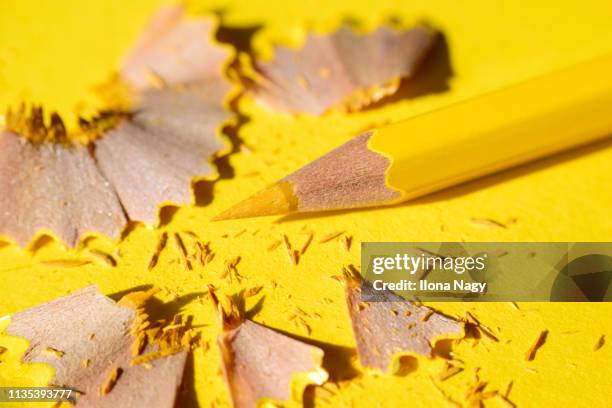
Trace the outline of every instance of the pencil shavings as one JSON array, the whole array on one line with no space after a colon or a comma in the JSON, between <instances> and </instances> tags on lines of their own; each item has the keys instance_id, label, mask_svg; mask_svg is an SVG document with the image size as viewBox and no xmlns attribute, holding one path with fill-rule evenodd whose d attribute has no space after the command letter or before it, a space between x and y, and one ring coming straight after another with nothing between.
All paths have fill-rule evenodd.
<instances>
[{"instance_id":1,"label":"pencil shavings","mask_svg":"<svg viewBox=\"0 0 612 408\"><path fill-rule=\"evenodd\" d=\"M94 285L42 305L12 315L6 334L27 338L31 343L22 360L27 363L46 363L54 367L53 385L79 390L78 406L113 407L173 407L183 374L187 353L183 351L149 362L150 368L129 365L132 358L132 348L135 338L130 332L137 318L137 311L131 307L120 306L100 293ZM144 351L155 352L155 346L147 346Z\"/></svg>"},{"instance_id":2,"label":"pencil shavings","mask_svg":"<svg viewBox=\"0 0 612 408\"><path fill-rule=\"evenodd\" d=\"M257 100L276 109L292 112L301 112L319 115L334 109L356 111L397 91L401 79L412 76L423 58L432 46L437 35L435 31L423 25L418 25L408 30L398 31L388 27L382 27L370 33L359 35L346 26L331 35L309 35L301 48L297 50L281 47L276 48L273 60L269 62L253 61L253 68L255 72L250 91Z\"/></svg>"},{"instance_id":3,"label":"pencil shavings","mask_svg":"<svg viewBox=\"0 0 612 408\"><path fill-rule=\"evenodd\" d=\"M432 311L429 307L414 305L391 292L374 290L365 280L362 284L350 278L346 290L346 296L348 308L357 345L357 349L361 363L365 367L378 369L384 372L396 372L399 367L394 367L395 357L402 354L408 354L428 357L432 357L433 349L433 342L442 338L459 338L463 332L461 324L457 321ZM367 302L361 299L376 299Z\"/></svg>"},{"instance_id":4,"label":"pencil shavings","mask_svg":"<svg viewBox=\"0 0 612 408\"><path fill-rule=\"evenodd\" d=\"M254 407L263 400L282 401L293 399L301 399L305 386L312 384L321 385L328 379L328 374L321 366L323 358L323 351L317 347L309 345L248 320L246 320L233 329L227 329L219 336L218 343L221 351L223 362L222 368L235 408L249 408Z\"/></svg>"},{"instance_id":5,"label":"pencil shavings","mask_svg":"<svg viewBox=\"0 0 612 408\"><path fill-rule=\"evenodd\" d=\"M159 206L167 204L188 204L192 202L191 182L196 178L212 177L215 172L209 161L226 147L217 134L230 115L224 107L224 100L230 89L230 84L223 76L223 64L230 56L230 51L216 44L212 37L217 22L205 17L186 19L181 6L164 7L153 20L124 62L120 76L128 89L130 104L128 111L104 111L91 120L80 119L81 133L87 134L85 145L70 143L62 120L55 114L51 115L49 124L45 124L42 108L35 106L28 113L23 105L19 111L7 113L7 130L0 134L0 232L25 246L39 229L54 233L68 245L74 246L85 232L97 232L115 238L128 220L156 224ZM158 83L150 81L153 75Z\"/></svg>"},{"instance_id":6,"label":"pencil shavings","mask_svg":"<svg viewBox=\"0 0 612 408\"><path fill-rule=\"evenodd\" d=\"M96 231L111 237L117 237L126 221L120 203L115 194L111 185L103 177L86 148L82 146L56 142L36 143L10 131L0 132L0 233L10 237L24 247L39 230L52 231L68 245L74 246L82 235Z\"/></svg>"},{"instance_id":7,"label":"pencil shavings","mask_svg":"<svg viewBox=\"0 0 612 408\"><path fill-rule=\"evenodd\" d=\"M133 116L106 133L96 142L96 157L102 173L113 185L129 217L152 224L156 222L158 204L188 204L192 202L191 182L194 178L212 176L214 172L208 161L225 146L217 136L220 126L231 116L222 104L231 87L222 74L223 64L230 56L229 51L214 43L212 36L217 24L209 18L186 19L182 6L163 7L141 36L134 48L124 61L120 75L133 93ZM162 80L160 84L151 81L152 77Z\"/></svg>"},{"instance_id":8,"label":"pencil shavings","mask_svg":"<svg viewBox=\"0 0 612 408\"><path fill-rule=\"evenodd\" d=\"M212 17L186 19L183 5L171 5L160 8L123 62L120 77L135 90L142 91L157 85L156 80L160 80L165 84L181 84L198 82L203 78L218 77L222 76L222 67L228 57L228 51L220 47L214 40L212 35L216 29L217 23Z\"/></svg>"}]
</instances>

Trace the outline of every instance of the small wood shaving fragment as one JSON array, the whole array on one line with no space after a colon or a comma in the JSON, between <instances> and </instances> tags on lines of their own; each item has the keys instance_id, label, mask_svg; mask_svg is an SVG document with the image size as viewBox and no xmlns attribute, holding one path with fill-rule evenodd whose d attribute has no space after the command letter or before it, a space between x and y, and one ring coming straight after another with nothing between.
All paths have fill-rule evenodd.
<instances>
[{"instance_id":1,"label":"small wood shaving fragment","mask_svg":"<svg viewBox=\"0 0 612 408\"><path fill-rule=\"evenodd\" d=\"M89 359L84 359L83 362L83 366L84 368L88 368L90 361Z\"/></svg>"},{"instance_id":2,"label":"small wood shaving fragment","mask_svg":"<svg viewBox=\"0 0 612 408\"><path fill-rule=\"evenodd\" d=\"M95 333L92 333L88 335L87 340L89 341L93 341L94 337L95 337Z\"/></svg>"},{"instance_id":3,"label":"small wood shaving fragment","mask_svg":"<svg viewBox=\"0 0 612 408\"><path fill-rule=\"evenodd\" d=\"M63 260L48 260L40 261L41 265L52 267L71 268L78 267L86 265L91 264L91 261L89 260L67 259Z\"/></svg>"},{"instance_id":4,"label":"small wood shaving fragment","mask_svg":"<svg viewBox=\"0 0 612 408\"><path fill-rule=\"evenodd\" d=\"M299 252L300 255L304 255L306 251L310 245L314 237L314 233L310 232L305 242Z\"/></svg>"},{"instance_id":5,"label":"small wood shaving fragment","mask_svg":"<svg viewBox=\"0 0 612 408\"><path fill-rule=\"evenodd\" d=\"M288 250L286 251L291 251L292 247L288 237L286 234L282 234L282 239L286 249Z\"/></svg>"},{"instance_id":6,"label":"small wood shaving fragment","mask_svg":"<svg viewBox=\"0 0 612 408\"><path fill-rule=\"evenodd\" d=\"M122 371L122 369L118 367L114 367L116 368L113 368L109 376L106 381L103 385L100 390L100 395L104 396L111 392L116 383L121 375Z\"/></svg>"},{"instance_id":7,"label":"small wood shaving fragment","mask_svg":"<svg viewBox=\"0 0 612 408\"><path fill-rule=\"evenodd\" d=\"M339 237L343 234L344 234L344 231L337 231L339 232L334 232L327 235L322 238L319 241L320 244L326 243L331 241Z\"/></svg>"},{"instance_id":8,"label":"small wood shaving fragment","mask_svg":"<svg viewBox=\"0 0 612 408\"><path fill-rule=\"evenodd\" d=\"M299 263L299 259L300 251L296 250L293 250L291 244L287 235L283 233L282 237L286 252L290 261L294 266L298 264Z\"/></svg>"},{"instance_id":9,"label":"small wood shaving fragment","mask_svg":"<svg viewBox=\"0 0 612 408\"><path fill-rule=\"evenodd\" d=\"M433 310L429 309L431 310L429 310L421 316L420 320L423 322L425 322L434 314Z\"/></svg>"},{"instance_id":10,"label":"small wood shaving fragment","mask_svg":"<svg viewBox=\"0 0 612 408\"><path fill-rule=\"evenodd\" d=\"M249 289L244 293L244 297L247 298L255 296L263 289L263 286L257 286Z\"/></svg>"},{"instance_id":11,"label":"small wood shaving fragment","mask_svg":"<svg viewBox=\"0 0 612 408\"><path fill-rule=\"evenodd\" d=\"M2 346L0 346L0 355L1 355L7 351L7 348L6 348Z\"/></svg>"},{"instance_id":12,"label":"small wood shaving fragment","mask_svg":"<svg viewBox=\"0 0 612 408\"><path fill-rule=\"evenodd\" d=\"M242 229L242 230L235 234L234 237L235 238L237 238L244 234L247 230L246 229Z\"/></svg>"},{"instance_id":13,"label":"small wood shaving fragment","mask_svg":"<svg viewBox=\"0 0 612 408\"><path fill-rule=\"evenodd\" d=\"M136 337L133 343L132 342L132 346L131 353L132 351L132 356L136 356L140 355L146 343L146 336L144 332L140 332Z\"/></svg>"},{"instance_id":14,"label":"small wood shaving fragment","mask_svg":"<svg viewBox=\"0 0 612 408\"><path fill-rule=\"evenodd\" d=\"M168 236L167 232L164 231L161 235L158 241L155 249L151 257L150 261L148 265L148 271L151 271L157 264L161 253L165 247L167 242Z\"/></svg>"},{"instance_id":15,"label":"small wood shaving fragment","mask_svg":"<svg viewBox=\"0 0 612 408\"><path fill-rule=\"evenodd\" d=\"M515 302L511 302L512 307L516 310L519 311L520 309L517 303Z\"/></svg>"},{"instance_id":16,"label":"small wood shaving fragment","mask_svg":"<svg viewBox=\"0 0 612 408\"><path fill-rule=\"evenodd\" d=\"M513 385L513 380L511 380L508 384L502 396L509 397L510 392L512 391Z\"/></svg>"},{"instance_id":17,"label":"small wood shaving fragment","mask_svg":"<svg viewBox=\"0 0 612 408\"><path fill-rule=\"evenodd\" d=\"M94 249L90 249L88 252L95 257L95 258L111 267L115 267L117 265L117 261L109 254L99 250Z\"/></svg>"},{"instance_id":18,"label":"small wood shaving fragment","mask_svg":"<svg viewBox=\"0 0 612 408\"><path fill-rule=\"evenodd\" d=\"M485 226L492 227L496 227L504 229L508 229L508 228L504 223L497 221L493 219L485 218L472 218L470 221L475 224Z\"/></svg>"},{"instance_id":19,"label":"small wood shaving fragment","mask_svg":"<svg viewBox=\"0 0 612 408\"><path fill-rule=\"evenodd\" d=\"M129 362L131 366L137 365L141 365L176 353L183 351L183 347L176 347L174 348L166 348L162 350L157 351L148 353L134 358Z\"/></svg>"},{"instance_id":20,"label":"small wood shaving fragment","mask_svg":"<svg viewBox=\"0 0 612 408\"><path fill-rule=\"evenodd\" d=\"M47 355L52 357L59 358L63 357L65 353L62 351L55 349L51 347L46 347L43 349L43 353Z\"/></svg>"},{"instance_id":21,"label":"small wood shaving fragment","mask_svg":"<svg viewBox=\"0 0 612 408\"><path fill-rule=\"evenodd\" d=\"M174 233L175 242L180 255L181 255L182 261L185 266L187 270L193 270L193 267L190 260L183 240L179 233Z\"/></svg>"},{"instance_id":22,"label":"small wood shaving fragment","mask_svg":"<svg viewBox=\"0 0 612 408\"><path fill-rule=\"evenodd\" d=\"M447 363L446 361L442 370L438 375L438 380L443 381L444 381L459 373L463 371L462 367L455 366L451 364L447 361Z\"/></svg>"},{"instance_id":23,"label":"small wood shaving fragment","mask_svg":"<svg viewBox=\"0 0 612 408\"><path fill-rule=\"evenodd\" d=\"M272 251L278 247L282 242L279 240L277 240L268 246L267 251L271 252Z\"/></svg>"},{"instance_id":24,"label":"small wood shaving fragment","mask_svg":"<svg viewBox=\"0 0 612 408\"><path fill-rule=\"evenodd\" d=\"M291 253L291 260L293 265L298 265L300 257L299 252L298 250L293 250Z\"/></svg>"},{"instance_id":25,"label":"small wood shaving fragment","mask_svg":"<svg viewBox=\"0 0 612 408\"><path fill-rule=\"evenodd\" d=\"M345 235L342 241L344 248L347 252L350 251L352 243L352 236Z\"/></svg>"},{"instance_id":26,"label":"small wood shaving fragment","mask_svg":"<svg viewBox=\"0 0 612 408\"><path fill-rule=\"evenodd\" d=\"M230 282L236 281L239 282L244 278L238 273L237 266L241 260L240 256L236 257L231 259L225 262L225 269L222 271L221 276L223 279L228 278Z\"/></svg>"},{"instance_id":27,"label":"small wood shaving fragment","mask_svg":"<svg viewBox=\"0 0 612 408\"><path fill-rule=\"evenodd\" d=\"M525 355L525 360L528 361L532 361L535 357L537 351L545 342L547 338L548 334L548 330L544 330L539 333L539 334L536 340L535 341L527 351Z\"/></svg>"},{"instance_id":28,"label":"small wood shaving fragment","mask_svg":"<svg viewBox=\"0 0 612 408\"><path fill-rule=\"evenodd\" d=\"M593 347L593 351L597 351L603 347L605 343L605 335L601 335L596 342Z\"/></svg>"}]
</instances>

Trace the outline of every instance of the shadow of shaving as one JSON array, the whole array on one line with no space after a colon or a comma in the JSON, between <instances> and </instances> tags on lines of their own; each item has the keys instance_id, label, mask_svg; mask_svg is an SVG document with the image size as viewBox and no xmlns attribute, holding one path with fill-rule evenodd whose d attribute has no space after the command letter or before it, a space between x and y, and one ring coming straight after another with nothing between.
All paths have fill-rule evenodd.
<instances>
[{"instance_id":1,"label":"shadow of shaving","mask_svg":"<svg viewBox=\"0 0 612 408\"><path fill-rule=\"evenodd\" d=\"M449 80L453 77L454 73L452 66L448 44L447 40L443 33L440 33L430 52L426 55L413 76L402 80L397 91L364 108L364 112L380 108L385 105L408 99L413 99L432 94L442 93L449 90Z\"/></svg>"},{"instance_id":2,"label":"shadow of shaving","mask_svg":"<svg viewBox=\"0 0 612 408\"><path fill-rule=\"evenodd\" d=\"M196 299L206 294L206 292L192 292L178 297L168 302L164 302L155 297L153 297L146 302L144 306L145 313L147 314L152 322L160 320L170 321L175 315L180 313L183 309L183 308ZM131 292L140 291L146 291L151 289L155 285L149 284L145 284L136 286L120 291L109 294L107 296L115 301L119 301L123 297Z\"/></svg>"},{"instance_id":3,"label":"shadow of shaving","mask_svg":"<svg viewBox=\"0 0 612 408\"><path fill-rule=\"evenodd\" d=\"M174 406L176 408L192 407L194 408L199 407L199 405L195 391L195 381L194 377L195 371L194 357L192 352L188 353L183 376L181 384L178 391Z\"/></svg>"}]
</instances>

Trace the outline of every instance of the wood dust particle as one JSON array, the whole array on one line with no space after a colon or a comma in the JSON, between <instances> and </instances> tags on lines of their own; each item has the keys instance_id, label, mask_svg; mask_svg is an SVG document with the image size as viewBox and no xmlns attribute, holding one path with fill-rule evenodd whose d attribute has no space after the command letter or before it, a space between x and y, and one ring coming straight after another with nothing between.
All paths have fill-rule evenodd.
<instances>
[{"instance_id":1,"label":"wood dust particle","mask_svg":"<svg viewBox=\"0 0 612 408\"><path fill-rule=\"evenodd\" d=\"M299 252L298 250L293 250L291 253L291 260L293 265L298 265L300 257Z\"/></svg>"},{"instance_id":2,"label":"wood dust particle","mask_svg":"<svg viewBox=\"0 0 612 408\"><path fill-rule=\"evenodd\" d=\"M304 255L306 251L310 245L313 240L314 236L313 232L309 233L307 238L305 242L299 252L300 255Z\"/></svg>"},{"instance_id":3,"label":"wood dust particle","mask_svg":"<svg viewBox=\"0 0 612 408\"><path fill-rule=\"evenodd\" d=\"M450 362L445 362L445 364L442 370L441 371L438 375L438 380L443 381L444 381L463 371L462 367L455 366L449 363Z\"/></svg>"},{"instance_id":4,"label":"wood dust particle","mask_svg":"<svg viewBox=\"0 0 612 408\"><path fill-rule=\"evenodd\" d=\"M88 359L83 360L83 364L82 362L84 368L88 368L89 366L90 360Z\"/></svg>"},{"instance_id":5,"label":"wood dust particle","mask_svg":"<svg viewBox=\"0 0 612 408\"><path fill-rule=\"evenodd\" d=\"M296 250L293 250L291 244L287 235L283 233L282 237L286 252L290 261L292 265L296 266L299 262L299 257L300 251Z\"/></svg>"},{"instance_id":6,"label":"wood dust particle","mask_svg":"<svg viewBox=\"0 0 612 408\"><path fill-rule=\"evenodd\" d=\"M46 347L42 350L45 355L57 358L59 358L63 357L65 353L64 352L51 347Z\"/></svg>"},{"instance_id":7,"label":"wood dust particle","mask_svg":"<svg viewBox=\"0 0 612 408\"><path fill-rule=\"evenodd\" d=\"M115 267L117 265L117 261L109 254L99 250L92 249L88 251L88 252L98 260L102 262L111 267Z\"/></svg>"},{"instance_id":8,"label":"wood dust particle","mask_svg":"<svg viewBox=\"0 0 612 408\"><path fill-rule=\"evenodd\" d=\"M0 355L1 355L7 351L7 348L6 348L2 346L0 346Z\"/></svg>"},{"instance_id":9,"label":"wood dust particle","mask_svg":"<svg viewBox=\"0 0 612 408\"><path fill-rule=\"evenodd\" d=\"M512 392L513 385L513 381L511 380L508 384L503 394L505 397L509 397L511 390Z\"/></svg>"},{"instance_id":10,"label":"wood dust particle","mask_svg":"<svg viewBox=\"0 0 612 408\"><path fill-rule=\"evenodd\" d=\"M95 337L95 333L92 333L88 335L87 340L89 341L93 341L94 337Z\"/></svg>"},{"instance_id":11,"label":"wood dust particle","mask_svg":"<svg viewBox=\"0 0 612 408\"><path fill-rule=\"evenodd\" d=\"M150 259L150 261L148 265L148 271L151 271L157 264L161 253L165 247L167 243L168 236L167 232L163 232L157 242L156 247Z\"/></svg>"},{"instance_id":12,"label":"wood dust particle","mask_svg":"<svg viewBox=\"0 0 612 408\"><path fill-rule=\"evenodd\" d=\"M214 254L210 247L210 242L203 243L197 240L195 243L196 252L195 257L199 261L202 266L206 266L209 263L214 259Z\"/></svg>"},{"instance_id":13,"label":"wood dust particle","mask_svg":"<svg viewBox=\"0 0 612 408\"><path fill-rule=\"evenodd\" d=\"M104 396L110 393L114 387L122 373L122 369L118 367L114 367L116 368L113 368L109 376L104 384L100 390L100 395Z\"/></svg>"},{"instance_id":14,"label":"wood dust particle","mask_svg":"<svg viewBox=\"0 0 612 408\"><path fill-rule=\"evenodd\" d=\"M282 243L281 240L277 240L268 246L267 251L271 252L272 251L275 249Z\"/></svg>"},{"instance_id":15,"label":"wood dust particle","mask_svg":"<svg viewBox=\"0 0 612 408\"><path fill-rule=\"evenodd\" d=\"M339 232L334 232L327 235L321 238L321 240L319 240L319 244L321 244L329 242L339 237L344 234L344 231L337 231Z\"/></svg>"},{"instance_id":16,"label":"wood dust particle","mask_svg":"<svg viewBox=\"0 0 612 408\"><path fill-rule=\"evenodd\" d=\"M72 260L68 259L69 260L48 260L40 261L41 265L52 267L71 268L78 267L86 265L91 264L91 260L80 260L76 259Z\"/></svg>"},{"instance_id":17,"label":"wood dust particle","mask_svg":"<svg viewBox=\"0 0 612 408\"><path fill-rule=\"evenodd\" d=\"M283 234L282 237L283 242L287 251L291 251L292 247L288 237L286 234Z\"/></svg>"},{"instance_id":18,"label":"wood dust particle","mask_svg":"<svg viewBox=\"0 0 612 408\"><path fill-rule=\"evenodd\" d=\"M244 293L244 297L247 298L255 296L260 293L263 288L263 286L257 286L249 289Z\"/></svg>"},{"instance_id":19,"label":"wood dust particle","mask_svg":"<svg viewBox=\"0 0 612 408\"><path fill-rule=\"evenodd\" d=\"M235 280L239 283L243 277L238 273L237 266L241 260L240 256L230 259L225 262L225 268L222 272L220 276L224 279L229 278L229 281L232 282Z\"/></svg>"},{"instance_id":20,"label":"wood dust particle","mask_svg":"<svg viewBox=\"0 0 612 408\"><path fill-rule=\"evenodd\" d=\"M605 343L605 335L601 335L596 342L593 347L593 351L597 351L603 347Z\"/></svg>"},{"instance_id":21,"label":"wood dust particle","mask_svg":"<svg viewBox=\"0 0 612 408\"><path fill-rule=\"evenodd\" d=\"M179 233L174 233L175 242L183 263L186 269L192 271L193 267L190 260L189 259L187 250L183 240Z\"/></svg>"},{"instance_id":22,"label":"wood dust particle","mask_svg":"<svg viewBox=\"0 0 612 408\"><path fill-rule=\"evenodd\" d=\"M137 336L132 344L131 350L132 354L132 356L139 356L144 348L146 341L146 336L144 332L140 332Z\"/></svg>"},{"instance_id":23,"label":"wood dust particle","mask_svg":"<svg viewBox=\"0 0 612 408\"><path fill-rule=\"evenodd\" d=\"M244 229L240 231L234 235L234 238L237 238L244 234L244 233L248 230Z\"/></svg>"},{"instance_id":24,"label":"wood dust particle","mask_svg":"<svg viewBox=\"0 0 612 408\"><path fill-rule=\"evenodd\" d=\"M342 241L345 250L348 252L350 251L352 243L352 236L345 235Z\"/></svg>"},{"instance_id":25,"label":"wood dust particle","mask_svg":"<svg viewBox=\"0 0 612 408\"><path fill-rule=\"evenodd\" d=\"M511 302L511 305L515 310L520 311L520 308L516 302Z\"/></svg>"},{"instance_id":26,"label":"wood dust particle","mask_svg":"<svg viewBox=\"0 0 612 408\"><path fill-rule=\"evenodd\" d=\"M547 338L548 334L548 330L544 330L539 333L539 334L536 340L535 341L527 351L525 355L525 360L530 361L532 361L535 357L538 350L545 342Z\"/></svg>"},{"instance_id":27,"label":"wood dust particle","mask_svg":"<svg viewBox=\"0 0 612 408\"><path fill-rule=\"evenodd\" d=\"M500 228L504 229L508 229L507 225L499 221L493 219L487 218L473 218L469 221L477 225L483 226Z\"/></svg>"},{"instance_id":28,"label":"wood dust particle","mask_svg":"<svg viewBox=\"0 0 612 408\"><path fill-rule=\"evenodd\" d=\"M433 310L430 309L421 316L420 320L423 322L427 322L432 315L434 314Z\"/></svg>"}]
</instances>

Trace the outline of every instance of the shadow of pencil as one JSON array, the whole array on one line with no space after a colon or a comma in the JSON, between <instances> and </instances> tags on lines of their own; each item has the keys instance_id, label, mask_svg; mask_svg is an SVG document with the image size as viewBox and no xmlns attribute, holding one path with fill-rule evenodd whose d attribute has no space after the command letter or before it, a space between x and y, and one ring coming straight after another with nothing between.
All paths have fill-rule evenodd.
<instances>
[{"instance_id":1,"label":"shadow of pencil","mask_svg":"<svg viewBox=\"0 0 612 408\"><path fill-rule=\"evenodd\" d=\"M552 167L556 166L605 149L612 148L612 134L610 137L591 144L585 145L541 159L479 178L412 200L390 206L368 207L355 209L305 213L287 215L275 220L274 223L281 224L287 222L306 220L312 218L319 218L332 217L343 214L376 211L381 211L388 208L419 205L444 201L468 195L474 192L484 190L490 187ZM532 193L537 196L537 190Z\"/></svg>"}]
</instances>

